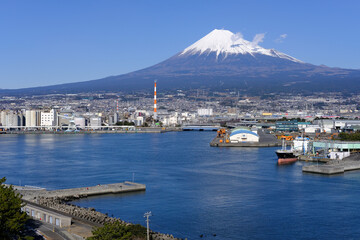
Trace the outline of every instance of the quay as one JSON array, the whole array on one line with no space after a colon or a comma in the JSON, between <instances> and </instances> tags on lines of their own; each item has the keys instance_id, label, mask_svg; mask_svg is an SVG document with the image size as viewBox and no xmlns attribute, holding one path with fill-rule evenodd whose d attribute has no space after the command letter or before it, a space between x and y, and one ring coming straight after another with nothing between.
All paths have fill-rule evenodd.
<instances>
[{"instance_id":1,"label":"quay","mask_svg":"<svg viewBox=\"0 0 360 240\"><path fill-rule=\"evenodd\" d=\"M258 132L259 137L259 141L258 142L254 142L248 141L232 143L233 142L226 142L223 137L216 136L210 143L210 146L215 147L274 147L281 146L281 144L277 138L272 134L266 133L264 131L260 130Z\"/></svg>"},{"instance_id":2,"label":"quay","mask_svg":"<svg viewBox=\"0 0 360 240\"><path fill-rule=\"evenodd\" d=\"M281 146L279 143L275 142L248 142L230 143L223 143L225 142L220 143L219 140L219 139L215 138L210 144L210 146L215 147L274 147Z\"/></svg>"},{"instance_id":3,"label":"quay","mask_svg":"<svg viewBox=\"0 0 360 240\"><path fill-rule=\"evenodd\" d=\"M6 130L0 131L0 134L21 134L19 135L28 134L60 134L64 135L69 134L112 134L143 133L164 133L169 131L173 131L174 130L169 130L162 128L133 128L131 129L125 130L121 129L107 130L91 130L93 129L85 130L70 130L72 131L64 130L59 131L55 130Z\"/></svg>"},{"instance_id":4,"label":"quay","mask_svg":"<svg viewBox=\"0 0 360 240\"><path fill-rule=\"evenodd\" d=\"M304 172L322 174L328 175L339 174L343 173L346 171L356 170L360 170L360 161L350 161L346 162L337 164L329 164L317 165L303 166L302 171Z\"/></svg>"},{"instance_id":5,"label":"quay","mask_svg":"<svg viewBox=\"0 0 360 240\"><path fill-rule=\"evenodd\" d=\"M98 195L124 193L128 192L145 191L147 187L143 184L126 181L122 183L104 184L93 186L77 188L65 189L53 190L49 191L45 189L29 187L14 186L14 189L19 193L23 195L24 200L32 201L39 197L43 197L48 198L55 197L63 199L70 198L79 198Z\"/></svg>"},{"instance_id":6,"label":"quay","mask_svg":"<svg viewBox=\"0 0 360 240\"><path fill-rule=\"evenodd\" d=\"M182 131L217 131L220 127L220 125L187 125L182 127Z\"/></svg>"},{"instance_id":7,"label":"quay","mask_svg":"<svg viewBox=\"0 0 360 240\"><path fill-rule=\"evenodd\" d=\"M359 154L355 154L351 156L343 159L344 160L332 160L324 164L320 164L304 166L303 165L302 170L303 172L319 174L330 175L337 174L341 174L347 171L358 170L360 170L360 156Z\"/></svg>"}]
</instances>

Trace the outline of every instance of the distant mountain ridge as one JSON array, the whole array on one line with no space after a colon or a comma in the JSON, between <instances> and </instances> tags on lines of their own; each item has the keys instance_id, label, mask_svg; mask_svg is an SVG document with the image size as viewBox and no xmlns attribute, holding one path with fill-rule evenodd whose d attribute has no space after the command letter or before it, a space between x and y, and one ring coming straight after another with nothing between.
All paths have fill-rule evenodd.
<instances>
[{"instance_id":1,"label":"distant mountain ridge","mask_svg":"<svg viewBox=\"0 0 360 240\"><path fill-rule=\"evenodd\" d=\"M333 68L325 66L318 66L303 62L293 57L273 49L266 49L259 46L257 42L251 42L244 39L240 36L229 31L215 29L207 35L182 51L170 58L153 66L126 74L89 81L41 87L12 90L0 90L0 94L32 94L55 93L65 93L109 91L119 91L152 89L153 80L157 78L159 89L185 89L204 88L217 89L232 88L253 93L280 92L327 91L360 91L360 70Z\"/></svg>"}]
</instances>

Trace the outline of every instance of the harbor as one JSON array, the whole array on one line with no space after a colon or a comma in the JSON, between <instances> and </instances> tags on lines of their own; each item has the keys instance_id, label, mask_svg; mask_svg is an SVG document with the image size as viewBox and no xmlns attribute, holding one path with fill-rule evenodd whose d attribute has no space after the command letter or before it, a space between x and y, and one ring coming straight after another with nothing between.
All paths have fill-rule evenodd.
<instances>
[{"instance_id":1,"label":"harbor","mask_svg":"<svg viewBox=\"0 0 360 240\"><path fill-rule=\"evenodd\" d=\"M96 221L101 222L105 219L115 217L127 222L145 225L144 212L151 211L154 216L150 218L150 229L185 239L200 239L199 235L204 234L203 239L222 239L226 240L242 238L267 239L266 231L255 231L260 228L274 230L274 238L285 239L290 235L295 236L298 232L302 232L301 238L311 239L313 237L319 238L340 239L345 234L353 234L357 224L351 220L338 221L332 212L319 212L314 215L314 209L324 208L324 204L337 212L344 212L352 210L349 214L357 219L359 214L355 213L350 206L359 196L358 192L352 190L358 183L357 172L348 172L329 178L325 175L302 173L302 166L310 163L300 162L278 167L275 151L278 147L262 148L210 147L209 142L216 136L216 132L202 132L190 131L165 134L130 134L74 135L70 138L53 138L47 135L31 135L8 138L0 138L3 148L3 163L0 171L6 174L7 182L16 185L28 185L44 187L48 190L52 190L91 187L129 181L146 185L146 191L129 192L122 194L106 194L75 199L63 204L55 200L39 198L39 204L71 213L72 222L81 221ZM281 225L286 225L295 215L298 219L293 226L285 231L276 228ZM212 218L204 218L210 209L214 212ZM342 204L338 204L340 196L348 196L345 200L341 199ZM65 228L75 232L74 222L70 227ZM338 228L344 228L345 232L331 231ZM248 228L249 224L257 227L254 231ZM261 221L265 217L273 219L273 221ZM309 228L309 234L301 230ZM238 226L243 226L240 233ZM316 224L322 221L323 225Z\"/></svg>"}]
</instances>

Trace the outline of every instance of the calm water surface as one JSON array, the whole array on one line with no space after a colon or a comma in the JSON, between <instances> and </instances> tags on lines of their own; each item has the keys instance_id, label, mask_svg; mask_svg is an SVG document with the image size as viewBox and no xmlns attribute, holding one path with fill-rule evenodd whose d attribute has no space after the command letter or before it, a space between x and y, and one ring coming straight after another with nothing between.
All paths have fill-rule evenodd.
<instances>
[{"instance_id":1,"label":"calm water surface","mask_svg":"<svg viewBox=\"0 0 360 240\"><path fill-rule=\"evenodd\" d=\"M286 166L276 166L275 148L209 148L209 142L214 136L215 132L180 132L174 133L158 134L50 135L0 136L1 148L0 176L7 176L7 183L39 186L51 189L69 188L126 181L135 177L135 182L147 184L147 192L86 198L75 203L81 206L93 207L100 211L120 218L124 220L145 225L144 213L151 210L153 214L150 225L153 230L172 234L178 237L193 239L200 239L200 234L205 239L360 239L360 212L358 208L360 204L360 171L329 177L301 173L302 162Z\"/></svg>"}]
</instances>

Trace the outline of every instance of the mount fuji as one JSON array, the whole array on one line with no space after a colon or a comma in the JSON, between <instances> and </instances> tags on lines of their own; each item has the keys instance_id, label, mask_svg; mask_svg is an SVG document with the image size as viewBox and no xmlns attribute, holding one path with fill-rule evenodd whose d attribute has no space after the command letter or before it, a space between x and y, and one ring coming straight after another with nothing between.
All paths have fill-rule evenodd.
<instances>
[{"instance_id":1,"label":"mount fuji","mask_svg":"<svg viewBox=\"0 0 360 240\"><path fill-rule=\"evenodd\" d=\"M334 68L309 64L274 49L265 49L258 45L259 41L251 42L243 39L241 35L233 33L227 30L220 30L216 29L211 32L187 48L168 59L153 66L137 71L126 74L89 81L41 87L12 90L2 90L0 93L38 94L45 93L70 93L90 91L116 91L152 89L153 80L157 78L159 89L185 89L204 88L221 90L222 89L235 89L251 93L282 92L348 91L355 92L360 91L360 70Z\"/></svg>"}]
</instances>

